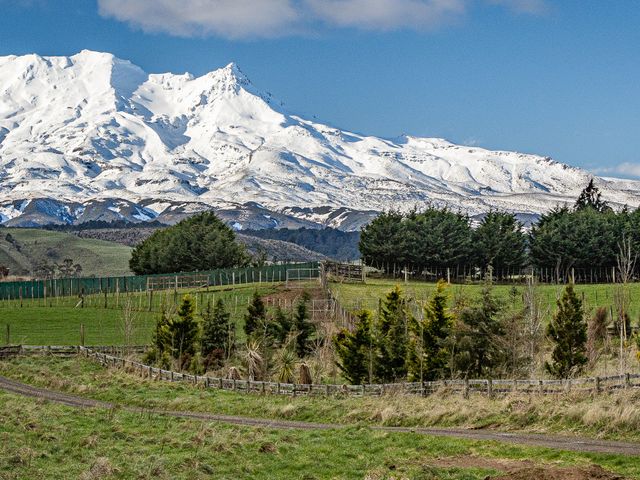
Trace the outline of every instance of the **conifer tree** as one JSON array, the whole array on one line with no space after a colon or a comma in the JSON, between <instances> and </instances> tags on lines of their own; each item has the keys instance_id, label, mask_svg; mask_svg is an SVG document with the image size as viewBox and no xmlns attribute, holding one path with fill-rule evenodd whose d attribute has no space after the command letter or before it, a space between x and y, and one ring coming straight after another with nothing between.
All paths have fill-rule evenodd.
<instances>
[{"instance_id":1,"label":"conifer tree","mask_svg":"<svg viewBox=\"0 0 640 480\"><path fill-rule=\"evenodd\" d=\"M174 358L183 360L187 355L192 356L196 350L199 333L199 324L195 317L195 307L193 298L189 295L185 295L182 300L177 312L177 316L173 317L168 325L168 332L171 338L172 344L172 354Z\"/></svg>"},{"instance_id":2,"label":"conifer tree","mask_svg":"<svg viewBox=\"0 0 640 480\"><path fill-rule=\"evenodd\" d=\"M389 382L404 379L407 373L408 319L406 308L406 302L399 287L397 285L386 297L382 302L380 314L376 330L376 360L374 368L376 378L383 382Z\"/></svg>"},{"instance_id":3,"label":"conifer tree","mask_svg":"<svg viewBox=\"0 0 640 480\"><path fill-rule=\"evenodd\" d=\"M472 232L472 248L475 265L484 270L492 265L494 272L500 274L505 269L522 267L526 262L526 236L523 230L523 225L516 219L515 214L492 211L485 216L478 227Z\"/></svg>"},{"instance_id":4,"label":"conifer tree","mask_svg":"<svg viewBox=\"0 0 640 480\"><path fill-rule=\"evenodd\" d=\"M557 378L567 378L571 375L580 371L587 362L586 350L587 334L587 326L584 316L582 302L575 293L573 284L568 284L565 288L561 298L557 301L558 309L547 329L547 334L554 344L552 355L552 361L545 364L547 371Z\"/></svg>"},{"instance_id":5,"label":"conifer tree","mask_svg":"<svg viewBox=\"0 0 640 480\"><path fill-rule=\"evenodd\" d=\"M171 315L167 306L164 302L161 307L161 311L152 334L152 343L157 353L159 358L165 351L169 352L171 349L171 340L169 330L169 325L171 322Z\"/></svg>"},{"instance_id":6,"label":"conifer tree","mask_svg":"<svg viewBox=\"0 0 640 480\"><path fill-rule=\"evenodd\" d=\"M352 332L346 329L342 329L333 339L338 358L337 365L342 372L347 381L353 384L361 384L370 379L372 357L371 316L370 312L366 311L362 311L358 313L354 331Z\"/></svg>"},{"instance_id":7,"label":"conifer tree","mask_svg":"<svg viewBox=\"0 0 640 480\"><path fill-rule=\"evenodd\" d=\"M309 295L306 291L297 303L295 312L293 316L293 329L296 333L296 344L295 348L297 356L300 358L306 356L310 349L310 339L315 329L314 325L308 320L308 314L307 303L309 299Z\"/></svg>"},{"instance_id":8,"label":"conifer tree","mask_svg":"<svg viewBox=\"0 0 640 480\"><path fill-rule=\"evenodd\" d=\"M292 329L293 329L293 321L290 315L279 306L278 305L275 309L273 314L269 320L266 329L266 336L273 340L276 345L283 345Z\"/></svg>"},{"instance_id":9,"label":"conifer tree","mask_svg":"<svg viewBox=\"0 0 640 480\"><path fill-rule=\"evenodd\" d=\"M229 355L231 348L230 323L230 313L226 310L224 302L222 298L218 298L213 307L210 300L202 313L203 325L203 334L201 342L201 349L203 357L208 358L208 363L221 360Z\"/></svg>"},{"instance_id":10,"label":"conifer tree","mask_svg":"<svg viewBox=\"0 0 640 480\"><path fill-rule=\"evenodd\" d=\"M262 299L258 292L255 290L251 301L247 308L247 311L244 317L245 322L244 327L245 334L249 337L261 327L266 321L266 308Z\"/></svg>"},{"instance_id":11,"label":"conifer tree","mask_svg":"<svg viewBox=\"0 0 640 480\"><path fill-rule=\"evenodd\" d=\"M455 353L453 357L453 368L466 376L481 378L485 376L492 376L495 372L496 367L503 363L505 354L503 346L505 332L499 317L502 306L494 296L491 278L491 270L486 277L478 304L461 310L458 320L455 325L455 330L453 350Z\"/></svg>"},{"instance_id":12,"label":"conifer tree","mask_svg":"<svg viewBox=\"0 0 640 480\"><path fill-rule=\"evenodd\" d=\"M440 280L437 285L436 289L429 302L424 309L424 319L411 322L413 339L409 357L409 379L422 381L433 380L444 377L449 355L446 344L453 322L453 317L449 312L447 306L446 282Z\"/></svg>"},{"instance_id":13,"label":"conifer tree","mask_svg":"<svg viewBox=\"0 0 640 480\"><path fill-rule=\"evenodd\" d=\"M610 211L611 209L606 202L601 199L601 194L598 188L594 184L594 179L591 178L588 185L583 189L578 198L575 205L575 210L581 210L585 208L591 208L599 212L603 212Z\"/></svg>"}]
</instances>

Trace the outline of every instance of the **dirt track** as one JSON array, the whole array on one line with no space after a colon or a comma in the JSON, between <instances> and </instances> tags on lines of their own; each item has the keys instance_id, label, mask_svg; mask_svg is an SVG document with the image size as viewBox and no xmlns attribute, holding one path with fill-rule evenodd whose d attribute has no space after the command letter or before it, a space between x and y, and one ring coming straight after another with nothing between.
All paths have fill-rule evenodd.
<instances>
[{"instance_id":1,"label":"dirt track","mask_svg":"<svg viewBox=\"0 0 640 480\"><path fill-rule=\"evenodd\" d=\"M45 400L77 408L116 408L137 413L142 412L151 414L241 425L283 429L323 430L344 428L349 425L315 423L212 414L203 412L152 410L120 404L115 404L36 387L8 379L0 375L0 389L12 393ZM401 432L485 441L494 441L515 444L581 452L606 453L633 456L640 456L640 443L623 442L554 435L507 433L485 430L448 429L372 426L372 430L391 432Z\"/></svg>"}]
</instances>

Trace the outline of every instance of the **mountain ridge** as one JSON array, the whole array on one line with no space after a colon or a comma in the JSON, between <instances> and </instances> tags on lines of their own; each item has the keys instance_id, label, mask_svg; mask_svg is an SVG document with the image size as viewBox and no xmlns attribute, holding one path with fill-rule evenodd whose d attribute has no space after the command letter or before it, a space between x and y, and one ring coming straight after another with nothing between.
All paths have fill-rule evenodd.
<instances>
[{"instance_id":1,"label":"mountain ridge","mask_svg":"<svg viewBox=\"0 0 640 480\"><path fill-rule=\"evenodd\" d=\"M127 60L121 60L111 54L86 50L69 57L42 57L35 55L0 57L0 221L9 225L36 225L46 223L78 223L90 220L121 219L139 221L166 218L169 224L192 212L208 208L237 212L239 220L228 219L237 229L313 225L355 230L381 210L420 208L430 204L460 209L473 216L496 208L529 216L539 214L555 206L572 202L593 174L542 156L456 145L443 139L406 136L386 139L349 132L297 116L273 96L256 88L235 63L198 77L188 74L148 74ZM613 206L638 206L640 181L599 178L599 187Z\"/></svg>"}]
</instances>

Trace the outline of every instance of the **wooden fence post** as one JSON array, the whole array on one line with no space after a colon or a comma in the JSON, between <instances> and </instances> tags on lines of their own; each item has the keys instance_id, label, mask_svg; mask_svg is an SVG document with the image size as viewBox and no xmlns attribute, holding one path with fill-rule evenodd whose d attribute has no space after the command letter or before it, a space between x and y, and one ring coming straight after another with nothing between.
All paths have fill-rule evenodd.
<instances>
[{"instance_id":1,"label":"wooden fence post","mask_svg":"<svg viewBox=\"0 0 640 480\"><path fill-rule=\"evenodd\" d=\"M595 379L596 391L597 393L601 393L601 381L600 377L596 377Z\"/></svg>"},{"instance_id":2,"label":"wooden fence post","mask_svg":"<svg viewBox=\"0 0 640 480\"><path fill-rule=\"evenodd\" d=\"M85 333L84 324L81 324L80 327L80 345L83 346L85 345Z\"/></svg>"},{"instance_id":3,"label":"wooden fence post","mask_svg":"<svg viewBox=\"0 0 640 480\"><path fill-rule=\"evenodd\" d=\"M493 398L493 385L492 380L490 377L487 381L487 393L489 397L489 398Z\"/></svg>"},{"instance_id":4,"label":"wooden fence post","mask_svg":"<svg viewBox=\"0 0 640 480\"><path fill-rule=\"evenodd\" d=\"M631 387L631 383L630 374L626 372L624 382L624 387L625 389L629 389Z\"/></svg>"},{"instance_id":5,"label":"wooden fence post","mask_svg":"<svg viewBox=\"0 0 640 480\"><path fill-rule=\"evenodd\" d=\"M539 380L539 394L542 395L544 394L544 385L543 380Z\"/></svg>"}]
</instances>

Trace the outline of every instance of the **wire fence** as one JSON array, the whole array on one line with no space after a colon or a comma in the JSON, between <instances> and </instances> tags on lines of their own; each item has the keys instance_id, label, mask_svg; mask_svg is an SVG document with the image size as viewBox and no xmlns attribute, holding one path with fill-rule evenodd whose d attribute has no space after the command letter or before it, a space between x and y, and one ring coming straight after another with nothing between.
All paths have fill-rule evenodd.
<instances>
[{"instance_id":1,"label":"wire fence","mask_svg":"<svg viewBox=\"0 0 640 480\"><path fill-rule=\"evenodd\" d=\"M564 284L572 281L577 284L595 284L614 283L620 281L620 274L616 266L608 267L576 268L549 268L527 267L492 268L491 273L492 280L497 283L522 284L533 279L539 283L546 284ZM390 264L374 264L365 271L367 277L374 278L386 278L433 282L440 280L445 280L449 283L477 283L484 282L489 270L470 265L436 266L425 266ZM628 282L640 282L640 263L626 273Z\"/></svg>"}]
</instances>

